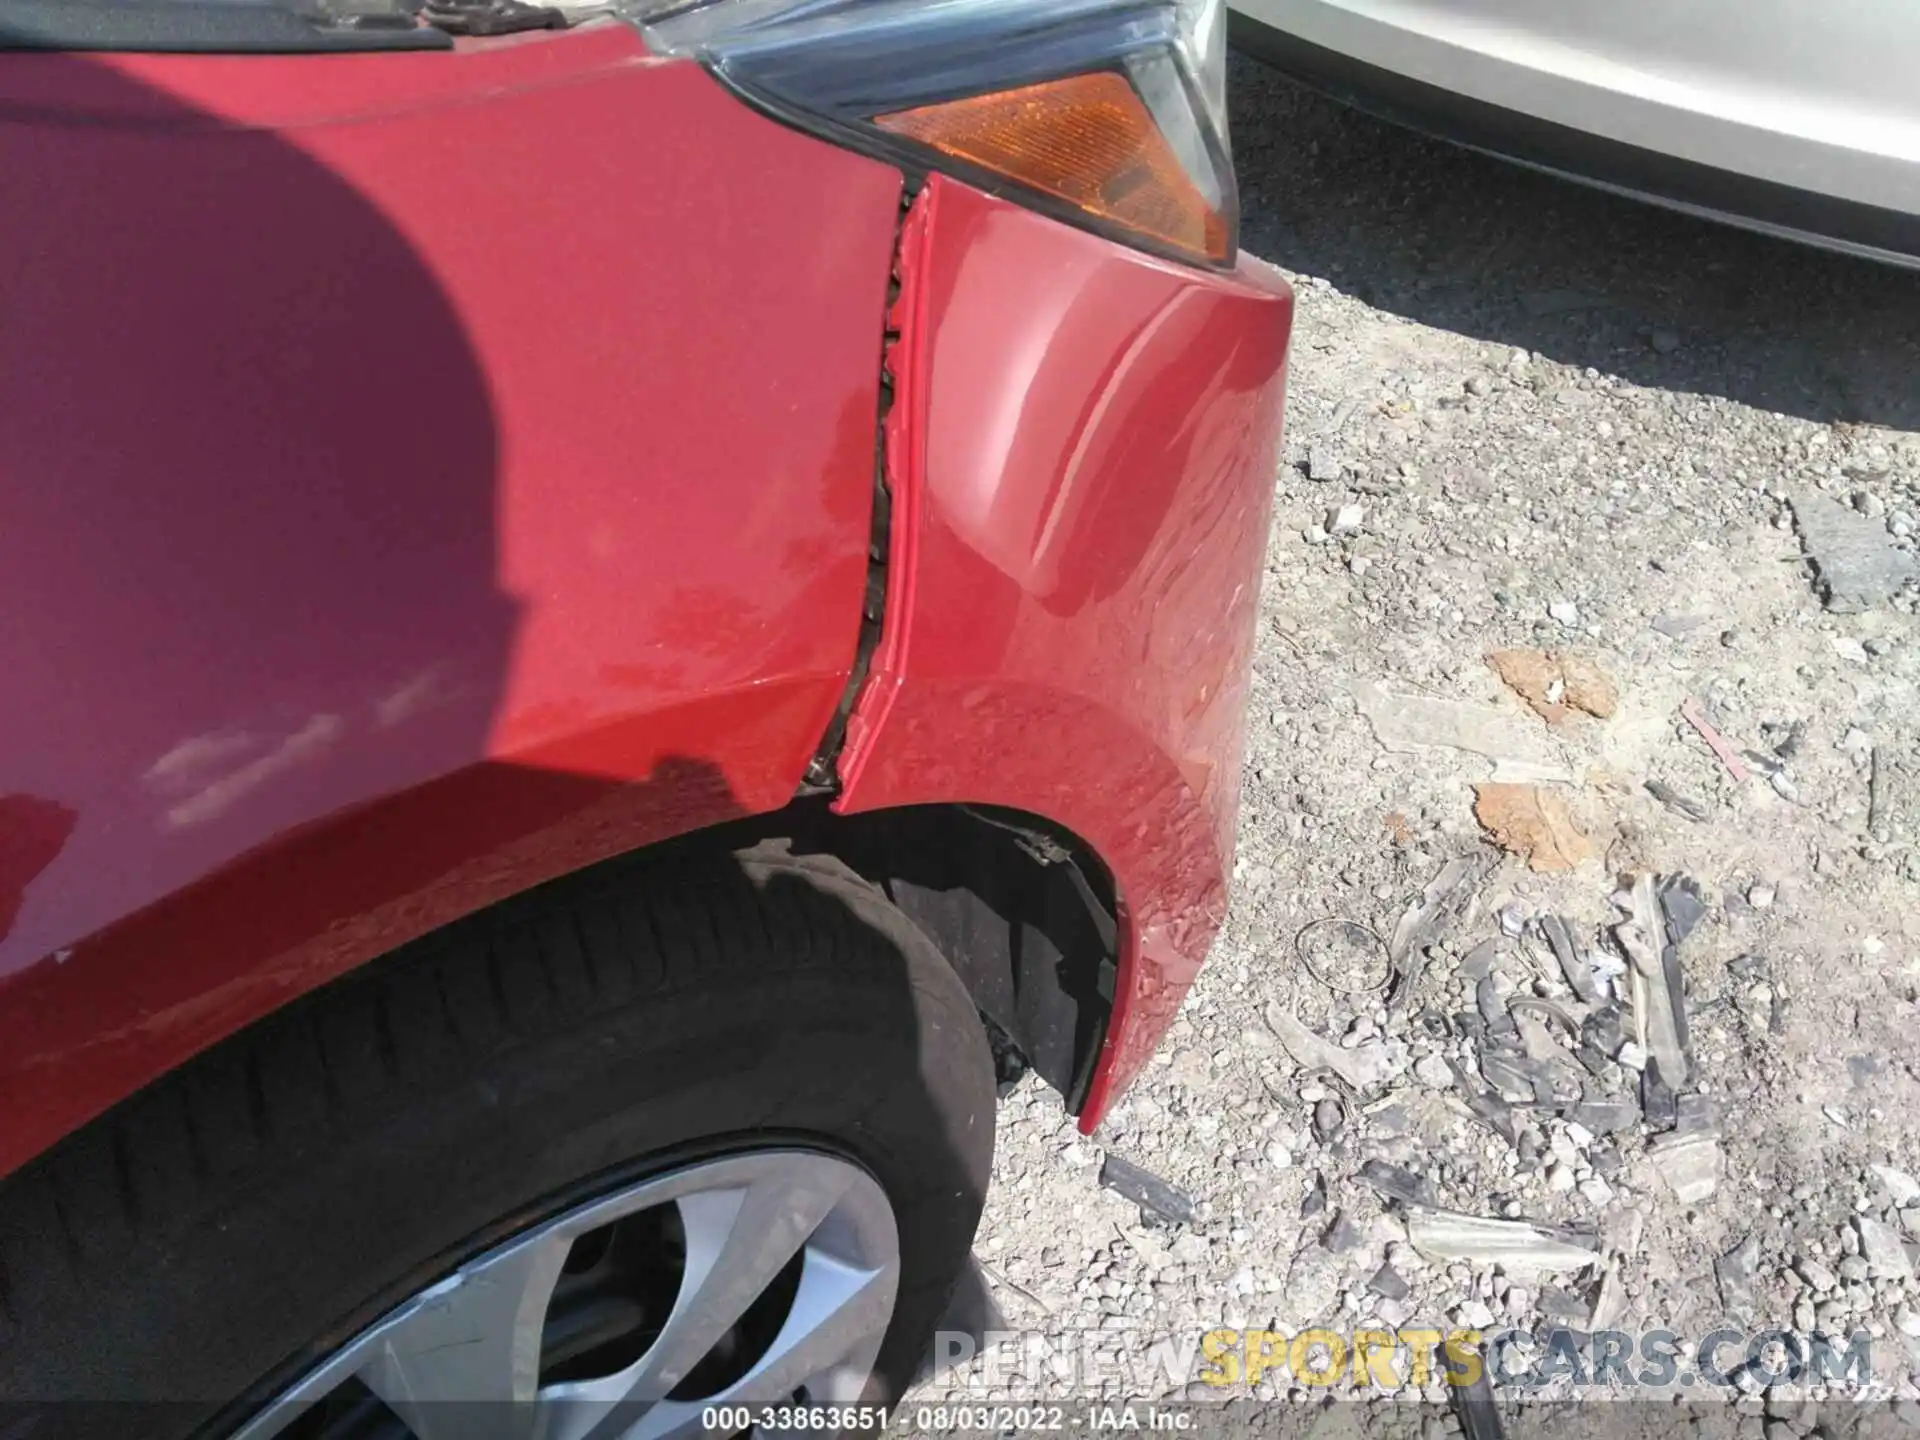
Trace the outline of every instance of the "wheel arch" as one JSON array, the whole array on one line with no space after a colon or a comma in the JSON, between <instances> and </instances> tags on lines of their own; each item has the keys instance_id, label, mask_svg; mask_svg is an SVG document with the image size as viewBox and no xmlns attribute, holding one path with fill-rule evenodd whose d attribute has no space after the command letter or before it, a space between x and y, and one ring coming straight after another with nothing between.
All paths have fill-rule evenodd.
<instances>
[{"instance_id":1,"label":"wheel arch","mask_svg":"<svg viewBox=\"0 0 1920 1440\"><path fill-rule=\"evenodd\" d=\"M209 994L202 1003L225 1007L218 1022L200 1027L189 1046L137 1044L118 1032L98 1037L110 1065L100 1103L42 1116L4 1155L0 1176L20 1168L108 1110L122 1104L200 1055L404 949L430 946L494 913L605 884L620 871L674 850L730 855L769 842L838 859L883 894L930 940L1010 1047L1077 1110L1085 1097L1106 1033L1117 959L1117 900L1109 870L1083 841L1041 818L1013 810L962 804L927 804L839 816L820 797L802 797L777 810L697 826L672 837L580 860L551 878L541 875L382 944L374 927L349 927L355 951L345 959L337 949L328 966L264 974L254 1004L239 1012L227 998ZM19 1006L28 1022L36 996L0 993L0 1007Z\"/></svg>"}]
</instances>

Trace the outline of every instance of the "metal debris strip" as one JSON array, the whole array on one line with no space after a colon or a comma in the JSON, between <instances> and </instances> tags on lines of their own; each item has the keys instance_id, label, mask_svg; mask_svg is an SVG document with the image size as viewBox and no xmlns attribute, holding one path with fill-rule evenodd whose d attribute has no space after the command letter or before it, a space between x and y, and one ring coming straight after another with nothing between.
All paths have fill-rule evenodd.
<instances>
[{"instance_id":1,"label":"metal debris strip","mask_svg":"<svg viewBox=\"0 0 1920 1440\"><path fill-rule=\"evenodd\" d=\"M1308 975L1327 989L1343 994L1369 994L1385 989L1394 977L1395 970L1387 944L1376 931L1363 923L1339 917L1324 917L1309 923L1296 933L1295 944L1296 954ZM1380 958L1378 978L1365 978L1353 983L1335 977L1323 963L1316 959L1317 948L1310 943L1310 937L1335 931L1350 939L1361 939L1377 951Z\"/></svg>"},{"instance_id":2,"label":"metal debris strip","mask_svg":"<svg viewBox=\"0 0 1920 1440\"><path fill-rule=\"evenodd\" d=\"M1427 1207L1408 1206L1406 1221L1409 1239L1416 1250L1434 1260L1497 1264L1508 1270L1551 1271L1579 1271L1602 1259L1598 1237L1566 1227L1551 1226L1520 1219L1498 1219Z\"/></svg>"},{"instance_id":3,"label":"metal debris strip","mask_svg":"<svg viewBox=\"0 0 1920 1440\"><path fill-rule=\"evenodd\" d=\"M1197 1214L1195 1202L1188 1196L1143 1168L1116 1155L1107 1155L1104 1160L1098 1177L1101 1185L1168 1223L1187 1225L1193 1223Z\"/></svg>"},{"instance_id":4,"label":"metal debris strip","mask_svg":"<svg viewBox=\"0 0 1920 1440\"><path fill-rule=\"evenodd\" d=\"M1737 753L1705 716L1697 699L1689 697L1681 703L1680 713L1702 738L1735 781L1743 783L1751 777Z\"/></svg>"}]
</instances>

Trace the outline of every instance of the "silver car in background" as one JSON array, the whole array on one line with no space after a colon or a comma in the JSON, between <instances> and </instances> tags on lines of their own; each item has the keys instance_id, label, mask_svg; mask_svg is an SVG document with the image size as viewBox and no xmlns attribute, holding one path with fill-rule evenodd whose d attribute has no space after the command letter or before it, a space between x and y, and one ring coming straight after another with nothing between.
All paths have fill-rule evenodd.
<instances>
[{"instance_id":1,"label":"silver car in background","mask_svg":"<svg viewBox=\"0 0 1920 1440\"><path fill-rule=\"evenodd\" d=\"M1556 173L1716 219L1909 266L1920 266L1920 0L1232 0L1232 41L1318 89L1385 118Z\"/></svg>"}]
</instances>

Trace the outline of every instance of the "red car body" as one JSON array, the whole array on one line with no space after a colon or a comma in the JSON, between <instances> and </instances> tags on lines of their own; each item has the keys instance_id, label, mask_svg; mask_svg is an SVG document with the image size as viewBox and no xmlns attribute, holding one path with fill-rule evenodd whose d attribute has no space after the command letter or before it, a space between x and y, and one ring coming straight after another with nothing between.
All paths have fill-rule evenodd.
<instances>
[{"instance_id":1,"label":"red car body","mask_svg":"<svg viewBox=\"0 0 1920 1440\"><path fill-rule=\"evenodd\" d=\"M201 1050L289 1000L468 912L607 857L790 802L857 677L834 807L846 814L917 804L1003 805L1076 835L1110 869L1121 912L1113 1013L1080 1119L1089 1130L1162 1034L1221 921L1235 814L1244 704L1292 304L1277 274L1248 260L1224 274L1155 259L936 175L910 197L901 172L756 114L692 62L653 58L628 27L612 25L460 43L453 54L254 56L0 54L0 987L0 1175ZM876 649L861 655L878 425L891 492L886 609Z\"/></svg>"}]
</instances>

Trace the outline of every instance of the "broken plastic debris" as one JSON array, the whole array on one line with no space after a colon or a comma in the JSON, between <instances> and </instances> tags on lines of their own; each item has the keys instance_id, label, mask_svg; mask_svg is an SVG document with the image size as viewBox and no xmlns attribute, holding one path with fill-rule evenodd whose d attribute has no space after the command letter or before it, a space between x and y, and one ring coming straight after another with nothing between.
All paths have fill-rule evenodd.
<instances>
[{"instance_id":1,"label":"broken plastic debris","mask_svg":"<svg viewBox=\"0 0 1920 1440\"><path fill-rule=\"evenodd\" d=\"M1192 1199L1144 1169L1118 1156L1109 1154L1104 1161L1098 1178L1101 1185L1162 1219L1175 1224L1191 1224L1197 1215Z\"/></svg>"},{"instance_id":2,"label":"broken plastic debris","mask_svg":"<svg viewBox=\"0 0 1920 1440\"><path fill-rule=\"evenodd\" d=\"M1493 780L1503 782L1573 782L1577 777L1537 727L1529 730L1515 714L1497 707L1427 696L1394 694L1375 682L1355 682L1350 689L1383 749L1406 754L1429 748L1458 749L1494 762Z\"/></svg>"},{"instance_id":3,"label":"broken plastic debris","mask_svg":"<svg viewBox=\"0 0 1920 1440\"><path fill-rule=\"evenodd\" d=\"M1676 1092L1687 1087L1689 1075L1688 1038L1677 949L1664 941L1668 922L1661 908L1654 876L1643 873L1636 879L1629 894L1630 919L1614 928L1614 935L1632 963L1632 999L1638 1042L1660 1065L1661 1078Z\"/></svg>"},{"instance_id":4,"label":"broken plastic debris","mask_svg":"<svg viewBox=\"0 0 1920 1440\"><path fill-rule=\"evenodd\" d=\"M1376 1158L1366 1160L1358 1173L1374 1190L1383 1196L1406 1205L1433 1206L1436 1198L1429 1182L1401 1166Z\"/></svg>"},{"instance_id":5,"label":"broken plastic debris","mask_svg":"<svg viewBox=\"0 0 1920 1440\"><path fill-rule=\"evenodd\" d=\"M1684 1204L1694 1204L1711 1196L1717 1188L1721 1158L1718 1137L1710 1133L1658 1136L1649 1146L1649 1158L1676 1197Z\"/></svg>"},{"instance_id":6,"label":"broken plastic debris","mask_svg":"<svg viewBox=\"0 0 1920 1440\"><path fill-rule=\"evenodd\" d=\"M1601 999L1591 964L1574 939L1571 928L1563 918L1556 915L1545 915L1539 920L1538 925L1554 955L1565 978L1577 997L1585 1003L1591 1004Z\"/></svg>"},{"instance_id":7,"label":"broken plastic debris","mask_svg":"<svg viewBox=\"0 0 1920 1440\"><path fill-rule=\"evenodd\" d=\"M1693 822L1702 823L1708 820L1711 813L1705 805L1659 780L1647 780L1645 787L1651 795L1663 805Z\"/></svg>"},{"instance_id":8,"label":"broken plastic debris","mask_svg":"<svg viewBox=\"0 0 1920 1440\"><path fill-rule=\"evenodd\" d=\"M1336 1213L1334 1219L1323 1234L1321 1241L1322 1248L1333 1253L1344 1253L1355 1249L1361 1242L1362 1238L1359 1231L1345 1210Z\"/></svg>"},{"instance_id":9,"label":"broken plastic debris","mask_svg":"<svg viewBox=\"0 0 1920 1440\"><path fill-rule=\"evenodd\" d=\"M1708 911L1702 888L1697 881L1683 875L1668 875L1657 881L1656 894L1664 918L1668 943L1676 946L1685 941Z\"/></svg>"},{"instance_id":10,"label":"broken plastic debris","mask_svg":"<svg viewBox=\"0 0 1920 1440\"><path fill-rule=\"evenodd\" d=\"M1462 978L1477 982L1489 975L1500 952L1500 940L1490 939L1475 946L1461 958L1457 970Z\"/></svg>"},{"instance_id":11,"label":"broken plastic debris","mask_svg":"<svg viewBox=\"0 0 1920 1440\"><path fill-rule=\"evenodd\" d=\"M1578 711L1603 719L1614 715L1619 696L1612 680L1599 665L1582 657L1533 649L1506 649L1487 654L1487 663L1510 689L1519 694L1537 714L1552 724L1564 724Z\"/></svg>"},{"instance_id":12,"label":"broken plastic debris","mask_svg":"<svg viewBox=\"0 0 1920 1440\"><path fill-rule=\"evenodd\" d=\"M1409 1241L1423 1254L1435 1260L1497 1264L1510 1271L1518 1269L1561 1271L1581 1269L1601 1258L1595 1240L1578 1232L1519 1220L1505 1220L1416 1207L1407 1213Z\"/></svg>"},{"instance_id":13,"label":"broken plastic debris","mask_svg":"<svg viewBox=\"0 0 1920 1440\"><path fill-rule=\"evenodd\" d=\"M1721 1130L1717 1108L1710 1097L1695 1092L1677 1097L1675 1124L1676 1130L1683 1134L1708 1133L1720 1134Z\"/></svg>"},{"instance_id":14,"label":"broken plastic debris","mask_svg":"<svg viewBox=\"0 0 1920 1440\"><path fill-rule=\"evenodd\" d=\"M1303 1199L1300 1214L1303 1219L1311 1218L1321 1213L1326 1209L1328 1196L1326 1181L1322 1174L1316 1173L1313 1178L1313 1182L1307 1194Z\"/></svg>"},{"instance_id":15,"label":"broken plastic debris","mask_svg":"<svg viewBox=\"0 0 1920 1440\"><path fill-rule=\"evenodd\" d=\"M1400 977L1388 1002L1392 1008L1404 1004L1417 982L1429 946L1439 943L1457 926L1465 923L1475 907L1485 867L1475 858L1458 857L1446 863L1425 888L1421 898L1402 915L1387 946L1387 959L1392 972Z\"/></svg>"},{"instance_id":16,"label":"broken plastic debris","mask_svg":"<svg viewBox=\"0 0 1920 1440\"><path fill-rule=\"evenodd\" d=\"M1572 870L1595 854L1594 846L1576 826L1562 796L1535 785L1490 783L1475 785L1474 815L1496 845L1525 859L1534 871L1551 872Z\"/></svg>"},{"instance_id":17,"label":"broken plastic debris","mask_svg":"<svg viewBox=\"0 0 1920 1440\"><path fill-rule=\"evenodd\" d=\"M1816 493L1808 492L1793 497L1791 504L1806 555L1814 567L1818 587L1827 609L1836 613L1859 613L1891 599L1906 583L1920 579L1920 564L1912 554L1895 549L1883 523Z\"/></svg>"},{"instance_id":18,"label":"broken plastic debris","mask_svg":"<svg viewBox=\"0 0 1920 1440\"><path fill-rule=\"evenodd\" d=\"M1293 1060L1305 1070L1326 1069L1357 1091L1363 1091L1384 1083L1393 1073L1385 1042L1371 1039L1350 1049L1342 1047L1316 1034L1289 1012L1277 999L1266 1008L1265 1020Z\"/></svg>"},{"instance_id":19,"label":"broken plastic debris","mask_svg":"<svg viewBox=\"0 0 1920 1440\"><path fill-rule=\"evenodd\" d=\"M1390 1263L1383 1263L1368 1282L1368 1288L1374 1293L1390 1299L1405 1300L1410 1292L1409 1284Z\"/></svg>"},{"instance_id":20,"label":"broken plastic debris","mask_svg":"<svg viewBox=\"0 0 1920 1440\"><path fill-rule=\"evenodd\" d=\"M1604 1135L1631 1129L1639 1123L1641 1113L1639 1107L1629 1100L1606 1099L1585 1101L1562 1111L1563 1117L1580 1124L1596 1134Z\"/></svg>"},{"instance_id":21,"label":"broken plastic debris","mask_svg":"<svg viewBox=\"0 0 1920 1440\"><path fill-rule=\"evenodd\" d=\"M1472 1380L1468 1385L1452 1384L1447 1387L1449 1399L1464 1440L1503 1440L1504 1430L1495 1401L1492 1385L1488 1375L1489 1367L1482 1362L1471 1364Z\"/></svg>"},{"instance_id":22,"label":"broken plastic debris","mask_svg":"<svg viewBox=\"0 0 1920 1440\"><path fill-rule=\"evenodd\" d=\"M1671 1085L1667 1084L1658 1057L1650 1057L1641 1075L1640 1087L1641 1109L1649 1126L1656 1130L1668 1130L1676 1127L1679 1119L1678 1099Z\"/></svg>"}]
</instances>

